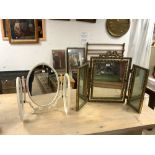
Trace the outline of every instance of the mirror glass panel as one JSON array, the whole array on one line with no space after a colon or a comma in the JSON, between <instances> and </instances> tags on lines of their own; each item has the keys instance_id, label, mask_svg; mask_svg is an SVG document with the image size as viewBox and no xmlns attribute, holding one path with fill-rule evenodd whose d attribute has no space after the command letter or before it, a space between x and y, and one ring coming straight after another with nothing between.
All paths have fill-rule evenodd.
<instances>
[{"instance_id":1,"label":"mirror glass panel","mask_svg":"<svg viewBox=\"0 0 155 155\"><path fill-rule=\"evenodd\" d=\"M124 101L126 89L127 87L127 83L129 75L129 70L131 62L131 60L130 58L116 59L104 58L96 57L92 57L91 60L91 69L92 67L91 74L91 81L92 81L90 89L90 99L93 101Z\"/></svg>"},{"instance_id":2,"label":"mirror glass panel","mask_svg":"<svg viewBox=\"0 0 155 155\"><path fill-rule=\"evenodd\" d=\"M88 64L86 64L78 68L78 73L77 88L77 96L76 100L77 98L76 109L77 111L86 103L88 99L86 98L88 98L87 93L88 95Z\"/></svg>"},{"instance_id":3,"label":"mirror glass panel","mask_svg":"<svg viewBox=\"0 0 155 155\"><path fill-rule=\"evenodd\" d=\"M129 97L127 103L133 107L133 108L139 112L141 111L142 106L144 97L145 89L147 83L148 75L149 72L148 69L143 68L139 66L133 65L133 71L131 77L129 88Z\"/></svg>"},{"instance_id":4,"label":"mirror glass panel","mask_svg":"<svg viewBox=\"0 0 155 155\"><path fill-rule=\"evenodd\" d=\"M30 97L34 103L35 103L40 106L46 106L50 104L56 97L58 92L58 78L57 74L55 70L49 66L44 64L43 64L36 66L30 73L28 77L28 90Z\"/></svg>"}]
</instances>

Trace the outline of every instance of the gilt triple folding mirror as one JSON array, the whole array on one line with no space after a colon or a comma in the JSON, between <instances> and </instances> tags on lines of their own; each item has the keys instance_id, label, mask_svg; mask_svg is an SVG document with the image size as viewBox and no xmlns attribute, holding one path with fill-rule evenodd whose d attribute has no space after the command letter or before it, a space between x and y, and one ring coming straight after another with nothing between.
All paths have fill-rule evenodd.
<instances>
[{"instance_id":1,"label":"gilt triple folding mirror","mask_svg":"<svg viewBox=\"0 0 155 155\"><path fill-rule=\"evenodd\" d=\"M135 65L134 64L132 70L131 67L131 63L132 59L127 57L119 58L107 57L100 56L96 57L91 57L90 62L90 66L86 64L78 68L78 79L77 83L78 83L77 95L76 110L78 111L82 106L88 102L114 102L125 103L125 102L135 110L140 113L142 108L143 101L145 92L145 88L147 83L148 75L149 70L145 68Z\"/></svg>"}]
</instances>

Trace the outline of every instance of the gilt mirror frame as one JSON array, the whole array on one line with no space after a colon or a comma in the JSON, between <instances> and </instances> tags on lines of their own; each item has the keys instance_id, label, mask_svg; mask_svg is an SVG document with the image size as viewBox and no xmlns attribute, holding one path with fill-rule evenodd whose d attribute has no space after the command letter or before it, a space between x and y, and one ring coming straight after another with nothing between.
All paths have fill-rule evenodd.
<instances>
[{"instance_id":1,"label":"gilt mirror frame","mask_svg":"<svg viewBox=\"0 0 155 155\"><path fill-rule=\"evenodd\" d=\"M144 97L145 93L145 89L146 87L149 74L149 69L144 68L140 66L133 64L132 73L130 79L129 87L128 89L128 93L127 104L130 106L139 113L141 113L142 110ZM131 102L132 95L134 87L136 75L137 72L136 71L137 68L143 70L145 73L143 80L142 92L141 95L136 98L140 100L139 105L139 107L137 108L132 105Z\"/></svg>"},{"instance_id":2,"label":"gilt mirror frame","mask_svg":"<svg viewBox=\"0 0 155 155\"><path fill-rule=\"evenodd\" d=\"M88 80L89 80L88 76L89 68L89 64L87 63L83 65L78 68L78 73L77 71L78 77L77 75L78 79L77 77L77 83L76 98L76 111L78 111L87 103L88 99L88 87L89 89L88 84ZM80 94L80 85L81 87L80 82L81 72L83 71L84 74L83 79L83 85L82 83L83 87L82 94ZM81 105L79 102L80 102L79 99L80 98L82 98L83 101Z\"/></svg>"},{"instance_id":3,"label":"gilt mirror frame","mask_svg":"<svg viewBox=\"0 0 155 155\"><path fill-rule=\"evenodd\" d=\"M127 89L128 84L129 76L131 65L132 58L127 57L123 58L104 57L100 56L98 57L91 57L90 62L90 76L91 76L90 78L89 87L88 100L92 102L119 102L123 103L125 101ZM123 75L123 79L121 91L120 97L93 97L93 91L94 93L93 87L94 77L93 79L94 71L94 65L101 62L101 63L104 62L109 62L107 63L116 62L126 62L125 71Z\"/></svg>"},{"instance_id":4,"label":"gilt mirror frame","mask_svg":"<svg viewBox=\"0 0 155 155\"><path fill-rule=\"evenodd\" d=\"M42 63L38 64L32 68L29 72L27 76L26 82L27 92L29 97L32 102L33 103L39 107L47 107L55 103L56 100L59 94L59 80L58 75L54 68L51 66L45 63ZM50 69L51 67L51 71L52 69L56 77L57 81L57 90L54 98L51 98L51 100L48 104L44 105L41 105L34 101L34 100L31 95L29 89L30 91L29 84L29 80L32 73L35 69L37 67L41 65L48 66Z\"/></svg>"}]
</instances>

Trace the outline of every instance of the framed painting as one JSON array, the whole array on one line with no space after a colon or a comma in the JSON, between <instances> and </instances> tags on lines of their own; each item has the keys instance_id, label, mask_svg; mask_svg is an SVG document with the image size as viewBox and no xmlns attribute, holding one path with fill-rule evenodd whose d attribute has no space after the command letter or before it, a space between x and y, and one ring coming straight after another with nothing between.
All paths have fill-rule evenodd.
<instances>
[{"instance_id":1,"label":"framed painting","mask_svg":"<svg viewBox=\"0 0 155 155\"><path fill-rule=\"evenodd\" d=\"M37 19L38 23L38 36L39 40L46 40L45 26L45 19Z\"/></svg>"},{"instance_id":2,"label":"framed painting","mask_svg":"<svg viewBox=\"0 0 155 155\"><path fill-rule=\"evenodd\" d=\"M77 72L77 68L82 65L84 64L85 60L85 48L67 48L67 72L70 73Z\"/></svg>"},{"instance_id":3,"label":"framed painting","mask_svg":"<svg viewBox=\"0 0 155 155\"><path fill-rule=\"evenodd\" d=\"M37 19L38 23L38 36L39 40L43 41L46 40L46 34L45 30L46 32L45 27L45 19ZM2 37L3 40L9 40L8 36L8 32L6 23L6 19L2 19L1 21L1 25Z\"/></svg>"},{"instance_id":4,"label":"framed painting","mask_svg":"<svg viewBox=\"0 0 155 155\"><path fill-rule=\"evenodd\" d=\"M7 19L8 33L9 41L11 44L28 43L38 43L38 25L37 20L33 19Z\"/></svg>"},{"instance_id":5,"label":"framed painting","mask_svg":"<svg viewBox=\"0 0 155 155\"><path fill-rule=\"evenodd\" d=\"M1 24L2 38L4 40L8 40L8 33L7 26L6 19L1 19Z\"/></svg>"},{"instance_id":6,"label":"framed painting","mask_svg":"<svg viewBox=\"0 0 155 155\"><path fill-rule=\"evenodd\" d=\"M59 73L60 73L64 74L66 71L66 59L65 50L52 50L53 62L53 66L55 70Z\"/></svg>"},{"instance_id":7,"label":"framed painting","mask_svg":"<svg viewBox=\"0 0 155 155\"><path fill-rule=\"evenodd\" d=\"M96 23L96 19L76 19L76 21L86 22L91 23Z\"/></svg>"}]
</instances>

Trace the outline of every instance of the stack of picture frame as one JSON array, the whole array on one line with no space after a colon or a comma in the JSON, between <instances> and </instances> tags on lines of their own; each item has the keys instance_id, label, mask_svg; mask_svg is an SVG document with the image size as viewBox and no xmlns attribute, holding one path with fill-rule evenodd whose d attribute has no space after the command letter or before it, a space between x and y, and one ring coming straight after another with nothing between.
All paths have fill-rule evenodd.
<instances>
[{"instance_id":1,"label":"stack of picture frame","mask_svg":"<svg viewBox=\"0 0 155 155\"><path fill-rule=\"evenodd\" d=\"M52 52L53 62L53 66L57 71L59 73L64 74L66 71L75 81L75 88L77 88L77 77L78 67L79 67L90 61L90 56L96 56L103 55L107 56L110 54L114 55L112 56L122 57L125 49L125 43L121 44L116 44L102 43L86 43L86 47L68 47L67 49L59 50L53 49ZM109 49L108 49L109 47L113 47Z\"/></svg>"},{"instance_id":2,"label":"stack of picture frame","mask_svg":"<svg viewBox=\"0 0 155 155\"><path fill-rule=\"evenodd\" d=\"M3 40L7 40L8 42L8 39L11 44L35 43L38 43L40 39L41 40L46 40L45 29L45 20L41 19L3 19L1 20L2 36Z\"/></svg>"},{"instance_id":3,"label":"stack of picture frame","mask_svg":"<svg viewBox=\"0 0 155 155\"><path fill-rule=\"evenodd\" d=\"M76 88L77 84L77 70L79 66L83 65L86 61L86 55L85 48L81 47L68 47L67 50L52 50L53 64L53 66L59 74L64 74L65 72L69 73L70 76L74 79L75 83L74 88Z\"/></svg>"}]
</instances>

